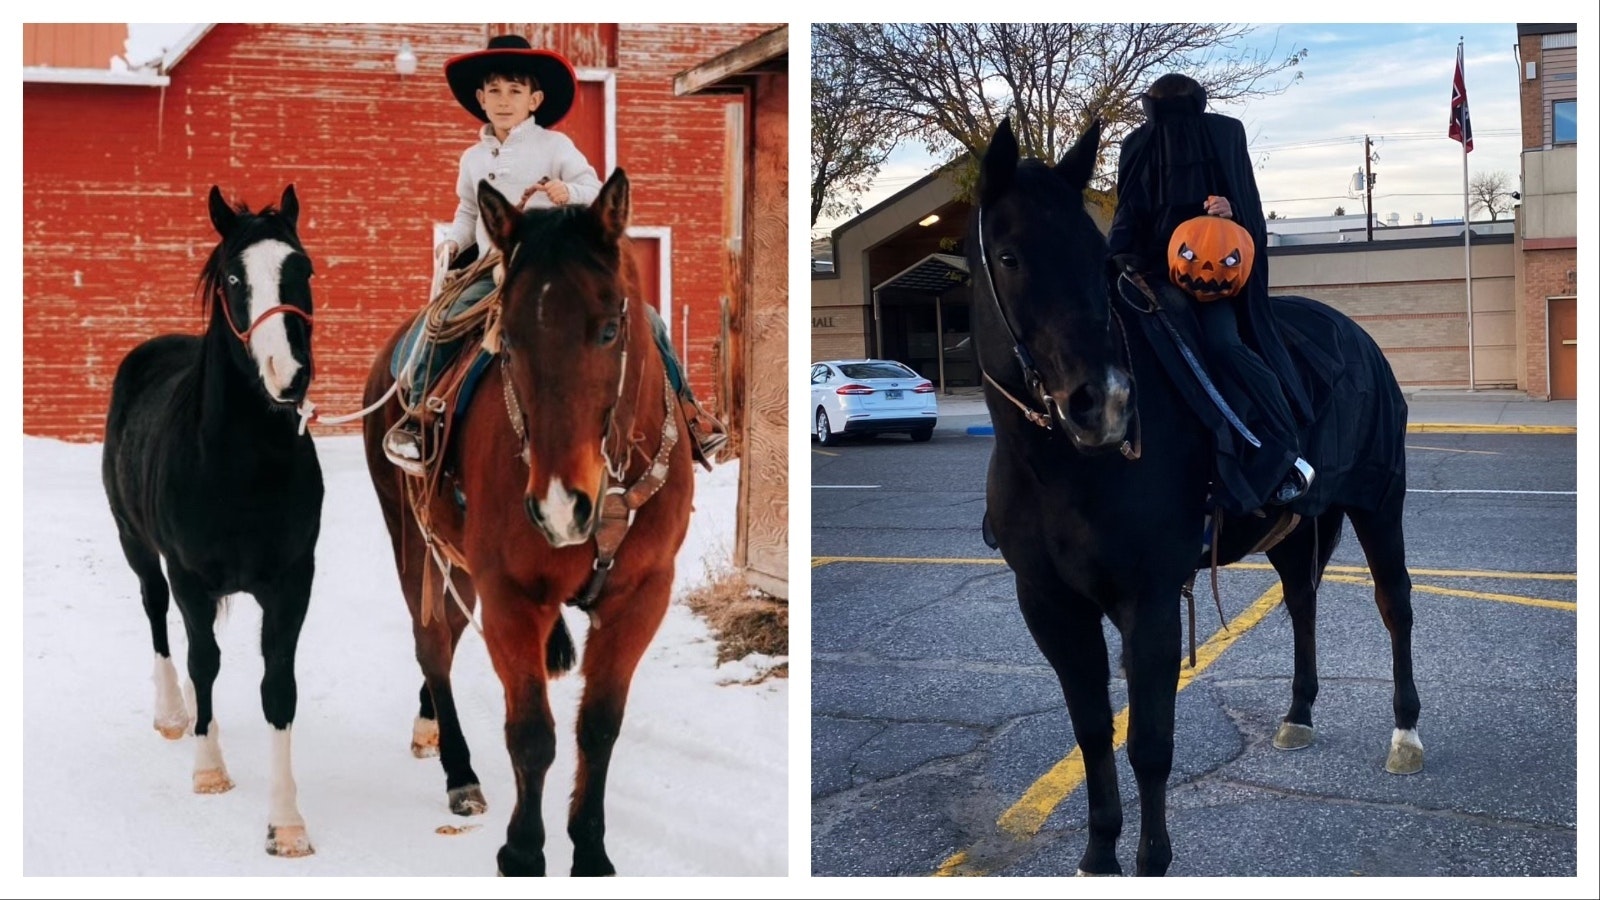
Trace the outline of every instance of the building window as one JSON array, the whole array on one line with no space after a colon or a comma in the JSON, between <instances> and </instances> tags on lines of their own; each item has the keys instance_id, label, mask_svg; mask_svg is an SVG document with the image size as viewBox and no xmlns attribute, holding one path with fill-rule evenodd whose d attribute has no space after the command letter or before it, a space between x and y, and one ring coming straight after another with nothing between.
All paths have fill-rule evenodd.
<instances>
[{"instance_id":1,"label":"building window","mask_svg":"<svg viewBox=\"0 0 1600 900\"><path fill-rule=\"evenodd\" d=\"M1553 143L1558 144L1576 143L1577 137L1576 114L1577 101L1574 99L1556 100L1552 104Z\"/></svg>"}]
</instances>

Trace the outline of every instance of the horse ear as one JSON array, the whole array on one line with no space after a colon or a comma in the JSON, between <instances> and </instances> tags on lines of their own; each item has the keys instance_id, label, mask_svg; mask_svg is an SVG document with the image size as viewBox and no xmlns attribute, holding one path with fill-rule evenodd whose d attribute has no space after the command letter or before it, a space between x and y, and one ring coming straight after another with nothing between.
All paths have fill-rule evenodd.
<instances>
[{"instance_id":1,"label":"horse ear","mask_svg":"<svg viewBox=\"0 0 1600 900\"><path fill-rule=\"evenodd\" d=\"M237 215L223 197L219 187L215 185L211 189L208 202L211 221L219 235L226 236L231 232L237 221Z\"/></svg>"},{"instance_id":2,"label":"horse ear","mask_svg":"<svg viewBox=\"0 0 1600 900\"><path fill-rule=\"evenodd\" d=\"M1100 119L1095 118L1074 144L1064 155L1056 167L1056 172L1078 191L1086 188L1093 175L1097 160L1102 123Z\"/></svg>"},{"instance_id":3,"label":"horse ear","mask_svg":"<svg viewBox=\"0 0 1600 900\"><path fill-rule=\"evenodd\" d=\"M1008 118L1003 119L992 138L981 163L978 193L981 203L989 203L1005 192L1010 185L1019 159L1019 149Z\"/></svg>"},{"instance_id":4,"label":"horse ear","mask_svg":"<svg viewBox=\"0 0 1600 900\"><path fill-rule=\"evenodd\" d=\"M603 186L592 206L598 216L607 241L617 241L625 234L631 215L630 185L623 169L618 166Z\"/></svg>"},{"instance_id":5,"label":"horse ear","mask_svg":"<svg viewBox=\"0 0 1600 900\"><path fill-rule=\"evenodd\" d=\"M503 255L509 256L512 240L521 216L518 210L485 179L480 179L478 187L478 200L480 216L491 241Z\"/></svg>"},{"instance_id":6,"label":"horse ear","mask_svg":"<svg viewBox=\"0 0 1600 900\"><path fill-rule=\"evenodd\" d=\"M297 197L292 183L285 187L280 204L280 213L292 226L296 225L299 211Z\"/></svg>"}]
</instances>

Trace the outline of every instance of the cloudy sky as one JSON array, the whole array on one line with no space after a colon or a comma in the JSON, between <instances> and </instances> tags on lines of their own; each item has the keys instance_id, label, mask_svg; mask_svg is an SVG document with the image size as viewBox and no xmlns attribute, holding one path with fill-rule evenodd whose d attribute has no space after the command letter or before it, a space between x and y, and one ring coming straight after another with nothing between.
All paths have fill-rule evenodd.
<instances>
[{"instance_id":1,"label":"cloudy sky","mask_svg":"<svg viewBox=\"0 0 1600 900\"><path fill-rule=\"evenodd\" d=\"M1460 219L1462 212L1462 146L1446 137L1457 41L1465 37L1465 74L1475 145L1468 161L1469 173L1504 171L1515 186L1520 172L1520 122L1515 24L1257 24L1250 43L1281 57L1291 46L1309 50L1300 68L1304 78L1279 95L1217 109L1244 121L1257 165L1258 186L1266 208L1284 216L1326 216L1342 205L1353 216L1363 212L1350 178L1364 163L1364 136L1372 135L1376 157L1373 206L1380 219L1394 211L1408 225L1414 216ZM916 147L901 148L882 171L876 190L864 200L867 207L927 173L936 162ZM820 234L839 222L819 223Z\"/></svg>"}]
</instances>

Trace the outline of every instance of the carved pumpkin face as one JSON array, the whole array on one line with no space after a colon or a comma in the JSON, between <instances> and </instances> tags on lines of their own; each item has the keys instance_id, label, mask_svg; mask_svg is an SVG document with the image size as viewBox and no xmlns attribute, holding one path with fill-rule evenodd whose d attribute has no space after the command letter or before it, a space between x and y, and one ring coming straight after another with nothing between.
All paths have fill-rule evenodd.
<instances>
[{"instance_id":1,"label":"carved pumpkin face","mask_svg":"<svg viewBox=\"0 0 1600 900\"><path fill-rule=\"evenodd\" d=\"M1168 249L1169 275L1172 282L1201 302L1236 296L1243 289L1252 271L1255 248L1249 232L1232 220L1216 216L1205 215L1186 220L1174 230Z\"/></svg>"}]
</instances>

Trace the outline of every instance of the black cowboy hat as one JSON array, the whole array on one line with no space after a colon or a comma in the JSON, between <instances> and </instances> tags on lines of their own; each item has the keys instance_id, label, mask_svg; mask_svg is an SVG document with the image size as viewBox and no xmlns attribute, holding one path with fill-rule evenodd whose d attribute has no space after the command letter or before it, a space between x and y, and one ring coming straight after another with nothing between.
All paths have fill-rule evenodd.
<instances>
[{"instance_id":1,"label":"black cowboy hat","mask_svg":"<svg viewBox=\"0 0 1600 900\"><path fill-rule=\"evenodd\" d=\"M490 38L487 49L453 57L444 64L445 74L455 98L464 108L483 122L489 119L475 95L490 71L518 73L525 72L535 78L545 97L533 114L534 121L542 127L549 127L560 121L572 108L576 90L576 74L570 62L554 50L533 49L528 41L520 35L504 34Z\"/></svg>"}]
</instances>

